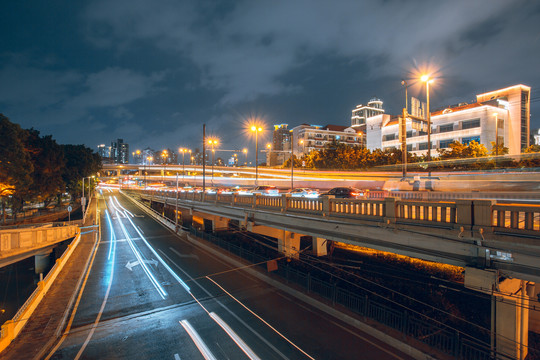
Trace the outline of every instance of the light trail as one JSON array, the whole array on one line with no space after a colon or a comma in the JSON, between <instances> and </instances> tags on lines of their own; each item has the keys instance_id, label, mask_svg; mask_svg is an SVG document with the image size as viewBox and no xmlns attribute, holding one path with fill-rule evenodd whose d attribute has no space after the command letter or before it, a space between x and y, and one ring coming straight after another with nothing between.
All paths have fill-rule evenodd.
<instances>
[{"instance_id":1,"label":"light trail","mask_svg":"<svg viewBox=\"0 0 540 360\"><path fill-rule=\"evenodd\" d=\"M178 276L162 258L153 248L147 241L144 236L130 218L127 218L140 237L146 245L165 268L175 279L175 280L183 286L188 293L192 292L191 291L189 286Z\"/></svg>"},{"instance_id":2,"label":"light trail","mask_svg":"<svg viewBox=\"0 0 540 360\"><path fill-rule=\"evenodd\" d=\"M153 275L143 260L141 255L137 249L124 225L120 219L117 221L120 225L126 239L130 247L138 260L141 267L156 289L162 298L165 299L166 296L168 296L167 292L164 290L157 280ZM131 221L130 217L127 219Z\"/></svg>"},{"instance_id":3,"label":"light trail","mask_svg":"<svg viewBox=\"0 0 540 360\"><path fill-rule=\"evenodd\" d=\"M217 360L215 356L212 353L204 342L198 334L187 320L178 321L184 328L195 344L205 359L206 360Z\"/></svg>"},{"instance_id":4,"label":"light trail","mask_svg":"<svg viewBox=\"0 0 540 360\"><path fill-rule=\"evenodd\" d=\"M209 313L209 315L231 338L242 350L250 359L255 360L261 360L246 343L232 330L226 322L221 319L218 315L213 312Z\"/></svg>"},{"instance_id":5,"label":"light trail","mask_svg":"<svg viewBox=\"0 0 540 360\"><path fill-rule=\"evenodd\" d=\"M116 197L117 196L113 196L113 198L121 209L125 211L124 212L129 214L132 218L133 217L135 216L121 205Z\"/></svg>"},{"instance_id":6,"label":"light trail","mask_svg":"<svg viewBox=\"0 0 540 360\"><path fill-rule=\"evenodd\" d=\"M220 285L212 279L210 277L206 276L206 278L212 282L224 292L253 315L266 325L281 337L294 347L303 354L310 359L315 360L315 359L308 354L298 346L295 344L280 332L272 326L262 318L250 309L231 294Z\"/></svg>"}]
</instances>

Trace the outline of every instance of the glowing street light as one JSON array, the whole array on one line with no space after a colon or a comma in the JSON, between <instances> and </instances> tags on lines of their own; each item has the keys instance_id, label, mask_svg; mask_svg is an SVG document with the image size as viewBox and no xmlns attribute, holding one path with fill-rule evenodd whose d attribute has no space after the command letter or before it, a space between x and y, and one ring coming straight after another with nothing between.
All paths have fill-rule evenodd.
<instances>
[{"instance_id":1,"label":"glowing street light","mask_svg":"<svg viewBox=\"0 0 540 360\"><path fill-rule=\"evenodd\" d=\"M144 161L144 176L145 190L147 186L147 181L146 174L147 176L146 165L149 163L153 161L153 157L147 155L145 163Z\"/></svg>"},{"instance_id":2,"label":"glowing street light","mask_svg":"<svg viewBox=\"0 0 540 360\"><path fill-rule=\"evenodd\" d=\"M249 149L245 148L244 147L243 152L245 155L245 160L246 158L245 165L247 168L247 158L248 150Z\"/></svg>"},{"instance_id":3,"label":"glowing street light","mask_svg":"<svg viewBox=\"0 0 540 360\"><path fill-rule=\"evenodd\" d=\"M189 153L191 156L191 149L180 148L179 151L180 152L182 153L182 157L183 173L183 181L185 181L185 153Z\"/></svg>"},{"instance_id":4,"label":"glowing street light","mask_svg":"<svg viewBox=\"0 0 540 360\"><path fill-rule=\"evenodd\" d=\"M431 79L429 75L422 75L421 77L421 81L426 83L426 101L427 107L426 105L427 117L427 135L428 147L427 162L431 161L431 124L430 105L429 88L429 84L433 82L434 80L435 79Z\"/></svg>"},{"instance_id":5,"label":"glowing street light","mask_svg":"<svg viewBox=\"0 0 540 360\"><path fill-rule=\"evenodd\" d=\"M211 145L212 151L212 170L211 185L214 186L213 179L214 181L214 165L215 161L214 158L215 152L214 145L215 147L218 143L218 140L216 139L212 139L212 138L208 140L208 144Z\"/></svg>"},{"instance_id":6,"label":"glowing street light","mask_svg":"<svg viewBox=\"0 0 540 360\"><path fill-rule=\"evenodd\" d=\"M254 132L255 132L256 152L256 177L255 184L257 187L258 183L258 133L263 131L263 129L254 125L251 127L251 131Z\"/></svg>"}]
</instances>

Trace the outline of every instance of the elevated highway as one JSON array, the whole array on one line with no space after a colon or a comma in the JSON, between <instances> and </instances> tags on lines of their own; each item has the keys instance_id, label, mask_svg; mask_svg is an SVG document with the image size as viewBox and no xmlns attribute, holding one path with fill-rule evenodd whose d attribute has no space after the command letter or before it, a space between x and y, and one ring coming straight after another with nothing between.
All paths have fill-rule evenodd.
<instances>
[{"instance_id":1,"label":"elevated highway","mask_svg":"<svg viewBox=\"0 0 540 360\"><path fill-rule=\"evenodd\" d=\"M407 178L403 179L401 173L393 172L339 171L328 171L295 169L293 175L293 182L295 187L309 187L323 189L327 189L338 186L351 186L363 189L395 191L483 192L487 191L524 192L535 194L540 198L540 178L537 171L507 171L501 170L466 172L432 172L429 178L426 173L411 173ZM188 184L194 186L202 186L203 180L203 166L161 165L148 166L127 164L125 165L105 165L99 175L103 181L114 181L121 184L131 180L141 183L164 182L171 184L175 184L177 172L180 184ZM212 180L210 167L206 166L205 186L219 186L255 186L255 168L241 167L214 167L214 176ZM283 188L291 188L291 169L278 169L263 167L259 167L258 185L273 185Z\"/></svg>"}]
</instances>

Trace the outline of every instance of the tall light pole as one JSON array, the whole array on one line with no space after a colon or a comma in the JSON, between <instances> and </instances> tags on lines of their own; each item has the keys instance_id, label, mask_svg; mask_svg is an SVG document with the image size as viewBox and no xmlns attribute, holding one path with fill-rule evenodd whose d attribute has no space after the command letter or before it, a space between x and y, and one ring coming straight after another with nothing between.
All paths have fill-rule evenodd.
<instances>
[{"instance_id":1,"label":"tall light pole","mask_svg":"<svg viewBox=\"0 0 540 360\"><path fill-rule=\"evenodd\" d=\"M403 138L402 145L402 177L405 178L407 174L407 157L406 134L406 122L408 111L408 85L406 81L402 79L401 83L405 88L405 108L402 115L402 124L400 124Z\"/></svg>"},{"instance_id":2,"label":"tall light pole","mask_svg":"<svg viewBox=\"0 0 540 360\"><path fill-rule=\"evenodd\" d=\"M164 175L166 175L166 165L168 153L166 149L164 149L161 155L163 159L164 170L162 170L162 183L164 183Z\"/></svg>"},{"instance_id":3,"label":"tall light pole","mask_svg":"<svg viewBox=\"0 0 540 360\"><path fill-rule=\"evenodd\" d=\"M263 129L260 127L254 125L251 127L251 131L256 133L255 134L256 152L256 165L255 163L256 169L256 173L255 186L259 185L258 184L258 133L262 131Z\"/></svg>"},{"instance_id":4,"label":"tall light pole","mask_svg":"<svg viewBox=\"0 0 540 360\"><path fill-rule=\"evenodd\" d=\"M191 156L191 149L180 148L179 150L182 154L182 159L183 171L183 175L182 179L184 183L185 181L185 153L188 152Z\"/></svg>"},{"instance_id":5,"label":"tall light pole","mask_svg":"<svg viewBox=\"0 0 540 360\"><path fill-rule=\"evenodd\" d=\"M144 164L144 174L145 190L147 186L147 180L146 175L147 177L146 167L147 163L152 161L153 159L154 158L149 156L147 157L146 158L146 162Z\"/></svg>"},{"instance_id":6,"label":"tall light pole","mask_svg":"<svg viewBox=\"0 0 540 360\"><path fill-rule=\"evenodd\" d=\"M291 171L291 192L294 188L294 165L293 146L293 130L290 130L290 153Z\"/></svg>"},{"instance_id":7,"label":"tall light pole","mask_svg":"<svg viewBox=\"0 0 540 360\"><path fill-rule=\"evenodd\" d=\"M213 138L212 138L208 140L208 144L211 145L212 157L212 172L211 181L211 185L214 186L213 179L214 181L214 169L215 155L215 151L214 147L218 144L218 140Z\"/></svg>"},{"instance_id":8,"label":"tall light pole","mask_svg":"<svg viewBox=\"0 0 540 360\"><path fill-rule=\"evenodd\" d=\"M429 77L431 76L427 75L423 75L421 78L421 81L426 83L426 102L427 106L426 109L427 115L426 113L427 121L427 135L428 147L427 162L431 161L431 146L432 148L431 139L431 124L430 105L429 88L429 84L433 82L434 80Z\"/></svg>"}]
</instances>

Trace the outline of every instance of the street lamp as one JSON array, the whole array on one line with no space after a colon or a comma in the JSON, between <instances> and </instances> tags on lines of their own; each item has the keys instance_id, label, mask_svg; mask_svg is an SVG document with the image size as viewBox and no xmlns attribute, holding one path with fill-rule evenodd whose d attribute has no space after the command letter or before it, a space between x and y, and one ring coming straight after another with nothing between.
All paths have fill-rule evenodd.
<instances>
[{"instance_id":1,"label":"street lamp","mask_svg":"<svg viewBox=\"0 0 540 360\"><path fill-rule=\"evenodd\" d=\"M262 131L263 129L254 125L251 127L251 131L254 132L255 132L256 152L256 175L255 185L257 186L258 184L258 133Z\"/></svg>"},{"instance_id":2,"label":"street lamp","mask_svg":"<svg viewBox=\"0 0 540 360\"><path fill-rule=\"evenodd\" d=\"M404 180L407 174L407 156L406 133L406 120L408 112L408 85L406 81L402 79L401 83L405 88L405 108L402 115L402 122L400 125L400 129L402 133L403 139L399 139L402 140L402 176Z\"/></svg>"},{"instance_id":3,"label":"street lamp","mask_svg":"<svg viewBox=\"0 0 540 360\"><path fill-rule=\"evenodd\" d=\"M427 107L426 105L427 119L427 135L428 147L427 162L431 161L431 127L430 103L429 92L429 84L433 82L434 80L429 77L429 75L424 75L421 77L421 81L426 83L426 99Z\"/></svg>"},{"instance_id":4,"label":"street lamp","mask_svg":"<svg viewBox=\"0 0 540 360\"><path fill-rule=\"evenodd\" d=\"M179 151L180 152L182 153L182 157L183 173L183 182L185 182L185 153L188 152L191 156L191 149L188 149L180 148Z\"/></svg>"},{"instance_id":5,"label":"street lamp","mask_svg":"<svg viewBox=\"0 0 540 360\"><path fill-rule=\"evenodd\" d=\"M144 162L144 175L145 189L146 191L147 185L147 180L146 175L147 177L146 165L153 160L153 157L149 156L146 157L146 162Z\"/></svg>"},{"instance_id":6,"label":"street lamp","mask_svg":"<svg viewBox=\"0 0 540 360\"><path fill-rule=\"evenodd\" d=\"M162 183L164 183L164 176L166 172L166 165L167 155L167 150L163 150L163 151L161 155L163 159L164 171L162 168Z\"/></svg>"},{"instance_id":7,"label":"street lamp","mask_svg":"<svg viewBox=\"0 0 540 360\"><path fill-rule=\"evenodd\" d=\"M496 129L495 134L496 138L495 145L495 153L497 157L498 155L498 146L499 142L498 131L499 124L498 117L498 113L493 113L493 116L495 116L495 125Z\"/></svg>"},{"instance_id":8,"label":"street lamp","mask_svg":"<svg viewBox=\"0 0 540 360\"><path fill-rule=\"evenodd\" d=\"M209 145L211 145L212 157L212 170L211 185L214 186L213 179L214 181L214 173L215 151L214 147L218 144L218 140L216 139L209 139L208 142Z\"/></svg>"}]
</instances>

